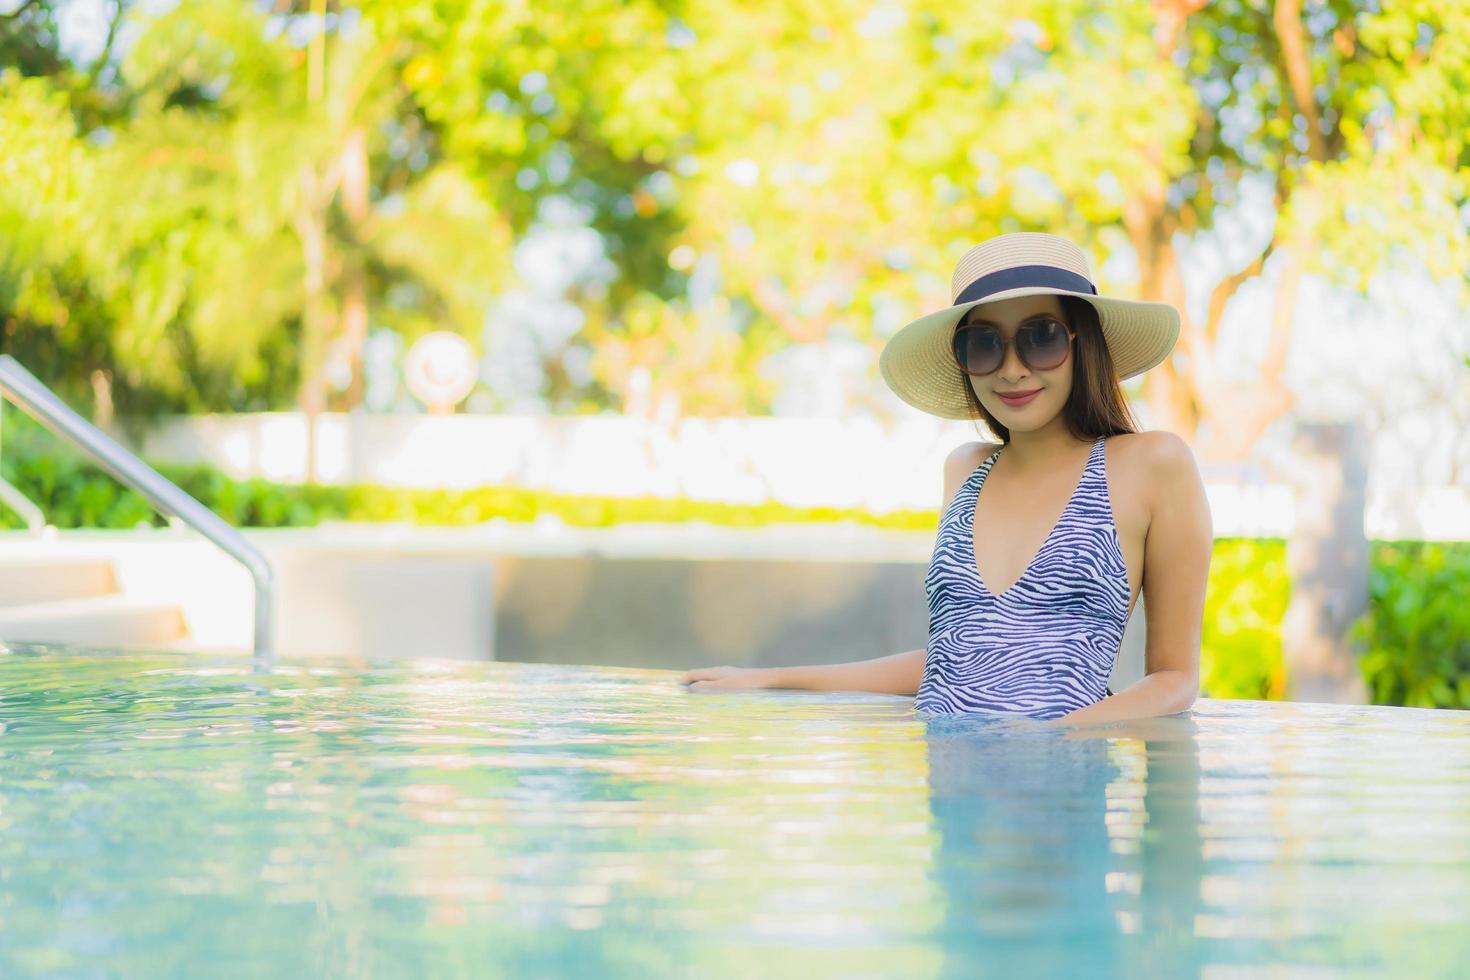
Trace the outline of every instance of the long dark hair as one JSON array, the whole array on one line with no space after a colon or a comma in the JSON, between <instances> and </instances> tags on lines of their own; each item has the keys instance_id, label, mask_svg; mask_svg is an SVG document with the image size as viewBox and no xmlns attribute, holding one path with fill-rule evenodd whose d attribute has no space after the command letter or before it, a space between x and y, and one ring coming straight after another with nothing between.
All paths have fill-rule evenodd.
<instances>
[{"instance_id":1,"label":"long dark hair","mask_svg":"<svg viewBox=\"0 0 1470 980\"><path fill-rule=\"evenodd\" d=\"M1064 422L1073 438L1090 442L1101 437L1138 431L1137 424L1123 395L1101 328L1096 308L1086 300L1070 296L1057 296L1065 317L1076 335L1071 393L1062 410ZM982 406L966 376L964 388L972 417L983 421L1004 445L1010 442L1010 431Z\"/></svg>"}]
</instances>

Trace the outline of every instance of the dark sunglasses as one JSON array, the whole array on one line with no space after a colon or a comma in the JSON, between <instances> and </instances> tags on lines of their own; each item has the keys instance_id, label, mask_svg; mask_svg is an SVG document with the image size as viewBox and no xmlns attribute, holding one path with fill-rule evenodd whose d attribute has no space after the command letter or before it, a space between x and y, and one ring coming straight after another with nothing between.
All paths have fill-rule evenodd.
<instances>
[{"instance_id":1,"label":"dark sunglasses","mask_svg":"<svg viewBox=\"0 0 1470 980\"><path fill-rule=\"evenodd\" d=\"M957 363L966 374L978 376L990 374L999 369L1004 361L1006 346L1013 343L1022 362L1031 370L1052 370L1065 362L1075 335L1064 323L1054 317L1044 316L1027 320L1017 330L1013 340L1006 340L997 328L982 324L965 324L958 327L953 335L952 348Z\"/></svg>"}]
</instances>

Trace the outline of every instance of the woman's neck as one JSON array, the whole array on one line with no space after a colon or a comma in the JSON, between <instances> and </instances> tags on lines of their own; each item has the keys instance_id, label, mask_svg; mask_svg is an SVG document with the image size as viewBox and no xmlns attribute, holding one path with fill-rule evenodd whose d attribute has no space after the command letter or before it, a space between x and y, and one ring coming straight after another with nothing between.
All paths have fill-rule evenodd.
<instances>
[{"instance_id":1,"label":"woman's neck","mask_svg":"<svg viewBox=\"0 0 1470 980\"><path fill-rule=\"evenodd\" d=\"M1077 439L1069 431L1060 416L1038 430L1026 432L1011 431L1010 440L1003 452L1012 458L1009 465L1012 470L1039 472L1049 470L1066 461L1073 459L1079 447L1090 444L1086 441Z\"/></svg>"}]
</instances>

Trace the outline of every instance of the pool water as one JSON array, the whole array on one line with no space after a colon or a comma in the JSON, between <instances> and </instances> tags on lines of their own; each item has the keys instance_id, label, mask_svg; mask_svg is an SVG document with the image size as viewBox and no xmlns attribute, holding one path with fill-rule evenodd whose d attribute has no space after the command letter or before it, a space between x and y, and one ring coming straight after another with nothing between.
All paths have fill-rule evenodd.
<instances>
[{"instance_id":1,"label":"pool water","mask_svg":"<svg viewBox=\"0 0 1470 980\"><path fill-rule=\"evenodd\" d=\"M965 976L1228 976L1283 972L1454 975L1470 961L1470 712L1201 700L1192 713L1111 727L1053 728L984 716L922 720L905 697L784 691L689 692L670 671L439 661L289 663L255 674L246 660L0 646L0 975L7 976Z\"/></svg>"}]
</instances>

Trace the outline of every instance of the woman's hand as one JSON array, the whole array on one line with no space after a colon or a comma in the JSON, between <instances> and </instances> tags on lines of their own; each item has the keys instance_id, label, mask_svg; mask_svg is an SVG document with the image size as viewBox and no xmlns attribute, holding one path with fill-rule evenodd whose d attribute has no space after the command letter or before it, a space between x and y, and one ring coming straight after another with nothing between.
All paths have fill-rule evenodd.
<instances>
[{"instance_id":1,"label":"woman's hand","mask_svg":"<svg viewBox=\"0 0 1470 980\"><path fill-rule=\"evenodd\" d=\"M763 688L769 686L771 679L771 671L761 668L740 668L729 666L715 666L717 667L697 668L686 672L681 681L692 690L730 690Z\"/></svg>"}]
</instances>

